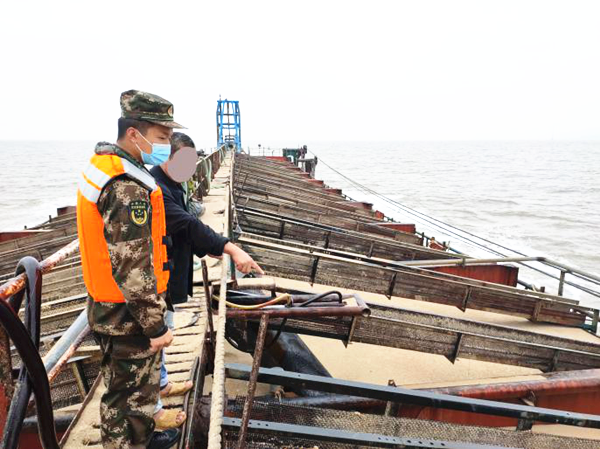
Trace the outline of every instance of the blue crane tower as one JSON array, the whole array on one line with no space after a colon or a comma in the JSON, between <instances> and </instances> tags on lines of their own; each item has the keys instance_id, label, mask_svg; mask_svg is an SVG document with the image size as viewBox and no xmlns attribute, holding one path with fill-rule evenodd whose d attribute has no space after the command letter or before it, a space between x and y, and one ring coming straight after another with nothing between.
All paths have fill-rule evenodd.
<instances>
[{"instance_id":1,"label":"blue crane tower","mask_svg":"<svg viewBox=\"0 0 600 449\"><path fill-rule=\"evenodd\" d=\"M218 139L217 144L217 148L221 148L224 144L231 148L235 148L236 152L240 152L242 150L241 141L241 127L240 118L239 101L223 100L219 97L216 116L217 122L217 133Z\"/></svg>"}]
</instances>

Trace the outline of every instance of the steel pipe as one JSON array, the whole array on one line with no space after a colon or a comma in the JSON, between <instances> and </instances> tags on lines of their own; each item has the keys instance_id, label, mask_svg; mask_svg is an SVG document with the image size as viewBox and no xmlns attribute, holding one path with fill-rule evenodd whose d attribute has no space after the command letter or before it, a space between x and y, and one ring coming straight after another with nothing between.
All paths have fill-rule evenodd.
<instances>
[{"instance_id":1,"label":"steel pipe","mask_svg":"<svg viewBox=\"0 0 600 449\"><path fill-rule=\"evenodd\" d=\"M84 331L88 325L87 313L84 309L61 337L52 347L48 353L42 359L45 369L49 373L53 370L59 361L63 356L72 346L76 340Z\"/></svg>"},{"instance_id":2,"label":"steel pipe","mask_svg":"<svg viewBox=\"0 0 600 449\"><path fill-rule=\"evenodd\" d=\"M91 331L90 327L87 324L81 332L68 348L67 348L49 371L45 366L48 372L48 380L51 384L53 381L77 350L82 343L87 337Z\"/></svg>"}]
</instances>

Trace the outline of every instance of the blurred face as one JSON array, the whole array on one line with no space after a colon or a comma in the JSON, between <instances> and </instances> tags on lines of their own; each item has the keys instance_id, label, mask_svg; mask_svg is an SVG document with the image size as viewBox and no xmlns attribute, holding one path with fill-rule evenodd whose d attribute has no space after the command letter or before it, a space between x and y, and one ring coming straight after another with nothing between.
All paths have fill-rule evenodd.
<instances>
[{"instance_id":1,"label":"blurred face","mask_svg":"<svg viewBox=\"0 0 600 449\"><path fill-rule=\"evenodd\" d=\"M183 182L188 181L192 177L196 170L196 165L198 157L195 149L190 147L183 147L173 154L169 160L162 165L164 170L171 179L177 182Z\"/></svg>"}]
</instances>

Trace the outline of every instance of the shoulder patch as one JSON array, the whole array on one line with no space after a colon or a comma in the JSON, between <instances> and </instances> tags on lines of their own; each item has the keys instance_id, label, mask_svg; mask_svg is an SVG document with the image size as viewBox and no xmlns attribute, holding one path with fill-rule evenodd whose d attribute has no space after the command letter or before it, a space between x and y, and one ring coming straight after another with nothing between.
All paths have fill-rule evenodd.
<instances>
[{"instance_id":1,"label":"shoulder patch","mask_svg":"<svg viewBox=\"0 0 600 449\"><path fill-rule=\"evenodd\" d=\"M148 202L139 200L129 202L128 208L130 221L136 226L141 227L147 224L150 214L150 206Z\"/></svg>"}]
</instances>

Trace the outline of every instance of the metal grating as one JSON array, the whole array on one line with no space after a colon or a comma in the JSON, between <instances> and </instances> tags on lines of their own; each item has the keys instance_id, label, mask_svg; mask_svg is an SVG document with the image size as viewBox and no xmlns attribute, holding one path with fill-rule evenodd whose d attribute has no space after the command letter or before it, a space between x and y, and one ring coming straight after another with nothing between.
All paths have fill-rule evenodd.
<instances>
[{"instance_id":1,"label":"metal grating","mask_svg":"<svg viewBox=\"0 0 600 449\"><path fill-rule=\"evenodd\" d=\"M491 445L510 448L515 447L527 449L598 449L600 441L577 438L568 438L525 431L515 431L484 427L459 425L435 421L388 417L376 415L336 410L284 405L277 402L255 401L252 408L251 419L273 422L325 428L409 438ZM270 447L335 449L360 447L327 442L301 440L282 436L258 434L249 431L247 448L265 448ZM241 418L245 397L239 397L229 403L226 416ZM225 447L237 447L237 432L233 431L224 432Z\"/></svg>"}]
</instances>

